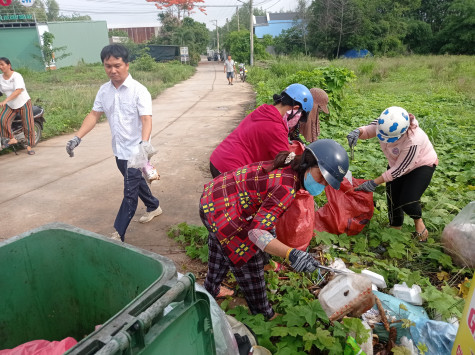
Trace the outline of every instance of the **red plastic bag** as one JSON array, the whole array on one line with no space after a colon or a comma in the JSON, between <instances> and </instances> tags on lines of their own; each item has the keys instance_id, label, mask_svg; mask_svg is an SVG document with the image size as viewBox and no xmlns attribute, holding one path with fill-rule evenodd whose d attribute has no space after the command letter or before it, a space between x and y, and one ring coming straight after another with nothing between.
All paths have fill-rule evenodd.
<instances>
[{"instance_id":1,"label":"red plastic bag","mask_svg":"<svg viewBox=\"0 0 475 355\"><path fill-rule=\"evenodd\" d=\"M296 196L289 208L277 222L275 226L277 239L288 246L305 251L309 244L314 234L314 229L315 207L313 197L305 190L302 189L297 191Z\"/></svg>"},{"instance_id":2,"label":"red plastic bag","mask_svg":"<svg viewBox=\"0 0 475 355\"><path fill-rule=\"evenodd\" d=\"M327 203L315 212L315 231L325 231L334 234L340 234L355 235L361 232L367 223L371 220L374 211L373 196L372 192L354 191L353 189L365 181L364 179L352 179L353 185L345 178L342 182L339 190L336 190L329 186L324 189L327 197Z\"/></svg>"},{"instance_id":3,"label":"red plastic bag","mask_svg":"<svg viewBox=\"0 0 475 355\"><path fill-rule=\"evenodd\" d=\"M15 349L0 350L0 355L62 355L68 350L76 345L77 341L73 337L69 337L60 341L56 341L36 340L25 343L14 348Z\"/></svg>"}]
</instances>

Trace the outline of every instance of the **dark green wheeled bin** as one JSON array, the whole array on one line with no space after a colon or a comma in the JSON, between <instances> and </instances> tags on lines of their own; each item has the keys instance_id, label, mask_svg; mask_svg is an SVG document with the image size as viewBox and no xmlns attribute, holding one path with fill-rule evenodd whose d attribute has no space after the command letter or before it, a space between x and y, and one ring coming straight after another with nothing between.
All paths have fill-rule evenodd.
<instances>
[{"instance_id":1,"label":"dark green wheeled bin","mask_svg":"<svg viewBox=\"0 0 475 355\"><path fill-rule=\"evenodd\" d=\"M193 275L189 274L178 280L175 266L171 260L156 254L71 226L56 223L47 225L0 243L0 349L8 349L32 340L46 339L50 341L73 337L80 342L67 352L70 354L215 354L215 348L208 299L195 291Z\"/></svg>"}]
</instances>

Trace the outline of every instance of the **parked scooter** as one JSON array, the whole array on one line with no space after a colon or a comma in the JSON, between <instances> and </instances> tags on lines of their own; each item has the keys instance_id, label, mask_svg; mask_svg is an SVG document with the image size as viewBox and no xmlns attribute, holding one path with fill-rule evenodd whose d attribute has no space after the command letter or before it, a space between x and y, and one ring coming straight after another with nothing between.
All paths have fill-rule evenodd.
<instances>
[{"instance_id":1,"label":"parked scooter","mask_svg":"<svg viewBox=\"0 0 475 355\"><path fill-rule=\"evenodd\" d=\"M46 121L43 116L44 110L41 106L33 106L34 126L35 135L35 139L34 146L40 141L42 134L43 126ZM12 121L12 134L19 144L26 146L27 143L23 131L21 116L18 113ZM0 150L8 143L9 139L6 137L1 137L0 144ZM14 145L12 147L16 153ZM0 96L2 96L1 92Z\"/></svg>"},{"instance_id":2,"label":"parked scooter","mask_svg":"<svg viewBox=\"0 0 475 355\"><path fill-rule=\"evenodd\" d=\"M247 75L247 70L244 63L240 63L239 66L239 72L240 78L242 82L245 82Z\"/></svg>"}]
</instances>

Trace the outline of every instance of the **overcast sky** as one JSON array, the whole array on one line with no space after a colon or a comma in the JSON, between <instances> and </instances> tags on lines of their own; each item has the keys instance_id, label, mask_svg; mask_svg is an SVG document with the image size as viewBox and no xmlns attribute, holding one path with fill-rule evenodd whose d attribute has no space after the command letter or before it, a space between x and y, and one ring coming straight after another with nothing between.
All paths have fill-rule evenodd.
<instances>
[{"instance_id":1,"label":"overcast sky","mask_svg":"<svg viewBox=\"0 0 475 355\"><path fill-rule=\"evenodd\" d=\"M146 2L146 0L102 0L98 1L94 0L57 0L60 7L60 12L66 15L69 15L74 12L78 12L83 15L87 14L94 20L106 20L109 27L115 27L125 25L128 27L141 26L158 26L157 16L158 11L153 3ZM205 5L226 5L231 7L206 7L207 16L203 14L198 10L191 16L197 21L206 23L209 28L213 28L212 20L218 20L218 25L223 26L226 22L226 18L230 19L236 10L236 5L243 5L237 0L205 0ZM290 11L296 8L297 0L254 0L254 7L258 7L266 10L269 12L277 12L281 10Z\"/></svg>"}]
</instances>

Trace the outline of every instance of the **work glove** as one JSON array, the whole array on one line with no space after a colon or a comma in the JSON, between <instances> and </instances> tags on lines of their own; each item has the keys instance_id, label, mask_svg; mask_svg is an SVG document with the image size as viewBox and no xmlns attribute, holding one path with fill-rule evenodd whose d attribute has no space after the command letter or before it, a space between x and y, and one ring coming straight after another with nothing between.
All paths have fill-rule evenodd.
<instances>
[{"instance_id":1,"label":"work glove","mask_svg":"<svg viewBox=\"0 0 475 355\"><path fill-rule=\"evenodd\" d=\"M295 271L300 272L308 272L312 273L318 267L319 263L316 259L306 252L301 251L297 249L292 249L289 255L289 261L291 266Z\"/></svg>"},{"instance_id":2,"label":"work glove","mask_svg":"<svg viewBox=\"0 0 475 355\"><path fill-rule=\"evenodd\" d=\"M374 192L377 186L379 186L373 181L375 180L367 180L357 187L356 186L355 191L361 191L370 192Z\"/></svg>"},{"instance_id":3,"label":"work glove","mask_svg":"<svg viewBox=\"0 0 475 355\"><path fill-rule=\"evenodd\" d=\"M360 133L359 129L354 129L356 130L351 131L347 136L348 143L350 148L355 147L359 138Z\"/></svg>"},{"instance_id":4,"label":"work glove","mask_svg":"<svg viewBox=\"0 0 475 355\"><path fill-rule=\"evenodd\" d=\"M74 154L73 150L80 144L81 140L82 139L76 136L75 137L67 142L66 146L66 150L70 157L73 157L74 155Z\"/></svg>"},{"instance_id":5,"label":"work glove","mask_svg":"<svg viewBox=\"0 0 475 355\"><path fill-rule=\"evenodd\" d=\"M147 155L148 161L155 153L156 155L156 151L149 141L141 141L140 143L143 147L144 150Z\"/></svg>"}]
</instances>

